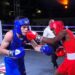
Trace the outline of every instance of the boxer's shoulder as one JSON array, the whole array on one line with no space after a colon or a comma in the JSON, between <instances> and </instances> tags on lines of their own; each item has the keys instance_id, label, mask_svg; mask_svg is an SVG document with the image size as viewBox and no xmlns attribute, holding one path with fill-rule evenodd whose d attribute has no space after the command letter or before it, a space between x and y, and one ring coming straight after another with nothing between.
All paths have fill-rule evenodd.
<instances>
[{"instance_id":1,"label":"boxer's shoulder","mask_svg":"<svg viewBox=\"0 0 75 75\"><path fill-rule=\"evenodd\" d=\"M11 40L13 36L13 32L11 30L7 32L4 37L6 39Z\"/></svg>"}]
</instances>

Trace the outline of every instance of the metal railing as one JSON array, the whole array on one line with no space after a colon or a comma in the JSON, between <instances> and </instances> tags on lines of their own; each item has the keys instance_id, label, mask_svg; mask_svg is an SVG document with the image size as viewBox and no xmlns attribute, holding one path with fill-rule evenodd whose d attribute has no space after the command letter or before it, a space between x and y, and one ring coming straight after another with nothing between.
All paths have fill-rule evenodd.
<instances>
[{"instance_id":1,"label":"metal railing","mask_svg":"<svg viewBox=\"0 0 75 75\"><path fill-rule=\"evenodd\" d=\"M41 25L43 26L39 25L35 26L37 25L32 25L30 26L32 30L34 30L39 33L43 33L44 28L48 25ZM3 24L2 27L2 29L3 33L8 31L12 29L13 29L14 26L12 25L7 24ZM75 26L65 26L65 28L68 28L72 30L75 35Z\"/></svg>"}]
</instances>

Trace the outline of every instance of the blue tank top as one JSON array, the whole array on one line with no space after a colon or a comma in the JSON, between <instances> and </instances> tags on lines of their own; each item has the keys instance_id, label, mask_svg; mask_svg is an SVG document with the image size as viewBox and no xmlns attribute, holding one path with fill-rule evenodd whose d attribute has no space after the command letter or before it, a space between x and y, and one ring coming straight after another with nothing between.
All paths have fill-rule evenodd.
<instances>
[{"instance_id":1,"label":"blue tank top","mask_svg":"<svg viewBox=\"0 0 75 75\"><path fill-rule=\"evenodd\" d=\"M10 50L14 50L20 47L23 47L23 44L24 40L28 40L26 39L28 38L24 37L19 38L16 33L15 30L11 30L13 31L13 38L9 45L7 49ZM24 47L25 47L25 46L24 45Z\"/></svg>"}]
</instances>

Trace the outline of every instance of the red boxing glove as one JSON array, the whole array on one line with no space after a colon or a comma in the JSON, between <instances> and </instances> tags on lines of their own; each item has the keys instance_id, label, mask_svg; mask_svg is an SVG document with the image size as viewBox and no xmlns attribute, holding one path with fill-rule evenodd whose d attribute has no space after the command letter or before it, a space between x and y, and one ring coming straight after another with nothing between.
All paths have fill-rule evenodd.
<instances>
[{"instance_id":1,"label":"red boxing glove","mask_svg":"<svg viewBox=\"0 0 75 75\"><path fill-rule=\"evenodd\" d=\"M62 46L61 45L58 49L57 47L56 54L59 58L60 57L65 55L65 49L64 51Z\"/></svg>"},{"instance_id":2,"label":"red boxing glove","mask_svg":"<svg viewBox=\"0 0 75 75\"><path fill-rule=\"evenodd\" d=\"M31 41L31 40L36 39L37 35L38 34L34 31L28 31L26 35L27 39Z\"/></svg>"}]
</instances>

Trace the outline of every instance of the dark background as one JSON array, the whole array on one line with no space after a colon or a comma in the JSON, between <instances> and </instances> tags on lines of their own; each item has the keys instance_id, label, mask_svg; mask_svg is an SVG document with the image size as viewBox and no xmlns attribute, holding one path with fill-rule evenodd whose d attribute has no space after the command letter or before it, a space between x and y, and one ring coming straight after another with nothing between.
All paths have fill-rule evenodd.
<instances>
[{"instance_id":1,"label":"dark background","mask_svg":"<svg viewBox=\"0 0 75 75\"><path fill-rule=\"evenodd\" d=\"M4 21L5 22L12 22L15 17L19 15L22 16L28 17L31 21L31 24L40 24L38 21L38 23L35 21L33 20L37 20L41 19L39 20L43 22L42 23L42 25L44 21L42 21L43 20L45 20L46 21L45 24L47 24L48 20L52 18L57 19L63 19L61 20L65 21L66 24L70 24L71 25L72 24L73 26L75 19L75 0L67 0L69 1L68 8L66 9L63 7L65 6L57 2L57 0L0 0L0 19ZM40 13L36 12L39 10L43 11Z\"/></svg>"}]
</instances>

